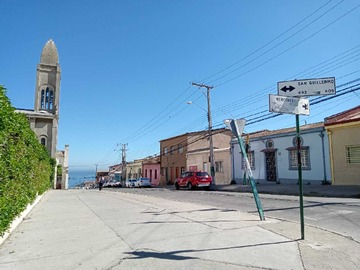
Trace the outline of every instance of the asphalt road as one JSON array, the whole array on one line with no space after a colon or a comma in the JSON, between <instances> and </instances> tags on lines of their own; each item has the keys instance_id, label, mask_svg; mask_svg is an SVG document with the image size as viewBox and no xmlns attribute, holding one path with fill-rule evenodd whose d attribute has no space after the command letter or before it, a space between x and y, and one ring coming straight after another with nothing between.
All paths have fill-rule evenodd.
<instances>
[{"instance_id":1,"label":"asphalt road","mask_svg":"<svg viewBox=\"0 0 360 270\"><path fill-rule=\"evenodd\" d=\"M360 199L338 198L308 197L304 197L304 221L307 226L310 225L340 234L350 238L360 243ZM109 189L109 191L121 192L138 193L165 199L170 199L178 201L189 202L219 207L231 210L237 210L250 213L257 213L256 205L252 194L246 193L225 192L196 190L178 190L159 188L137 189L134 188L130 189L123 188L119 189ZM299 236L301 233L300 224L300 210L299 197L295 196L277 195L259 194L265 216L294 222L294 226L299 226Z\"/></svg>"}]
</instances>

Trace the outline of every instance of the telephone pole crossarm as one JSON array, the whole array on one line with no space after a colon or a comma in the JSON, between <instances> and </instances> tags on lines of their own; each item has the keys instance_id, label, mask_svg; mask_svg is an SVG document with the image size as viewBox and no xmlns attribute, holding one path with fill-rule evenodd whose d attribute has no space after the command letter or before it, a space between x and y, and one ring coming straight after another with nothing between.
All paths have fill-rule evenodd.
<instances>
[{"instance_id":1,"label":"telephone pole crossarm","mask_svg":"<svg viewBox=\"0 0 360 270\"><path fill-rule=\"evenodd\" d=\"M193 82L192 83L193 86L197 86L201 88L213 89L215 87L213 86L209 86L204 84L200 84Z\"/></svg>"}]
</instances>

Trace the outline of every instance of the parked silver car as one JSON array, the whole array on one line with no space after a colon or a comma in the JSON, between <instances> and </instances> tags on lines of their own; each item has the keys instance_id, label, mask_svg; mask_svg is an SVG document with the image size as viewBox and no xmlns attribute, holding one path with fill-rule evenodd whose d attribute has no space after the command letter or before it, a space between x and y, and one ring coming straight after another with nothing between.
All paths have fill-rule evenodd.
<instances>
[{"instance_id":1,"label":"parked silver car","mask_svg":"<svg viewBox=\"0 0 360 270\"><path fill-rule=\"evenodd\" d=\"M135 187L136 181L138 180L134 179L130 179L126 180L125 186L128 188Z\"/></svg>"},{"instance_id":2,"label":"parked silver car","mask_svg":"<svg viewBox=\"0 0 360 270\"><path fill-rule=\"evenodd\" d=\"M138 187L151 187L151 180L150 178L146 178L142 177L137 179L136 180L135 186Z\"/></svg>"}]
</instances>

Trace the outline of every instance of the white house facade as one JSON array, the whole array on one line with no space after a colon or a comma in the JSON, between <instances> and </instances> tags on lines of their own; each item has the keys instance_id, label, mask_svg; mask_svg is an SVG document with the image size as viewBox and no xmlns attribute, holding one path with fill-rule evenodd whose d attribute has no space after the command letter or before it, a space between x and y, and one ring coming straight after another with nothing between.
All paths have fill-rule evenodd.
<instances>
[{"instance_id":1,"label":"white house facade","mask_svg":"<svg viewBox=\"0 0 360 270\"><path fill-rule=\"evenodd\" d=\"M263 182L286 183L298 183L298 177L297 155L296 138L296 132L295 128L288 128L279 130L271 131L267 130L251 134L250 135L248 156L252 169L254 180L259 183ZM325 131L323 123L316 123L300 127L301 146L302 175L303 184L324 184L330 182L331 175L328 138ZM244 161L237 139L231 140L231 149L232 179L239 183L243 183L244 179Z\"/></svg>"}]
</instances>

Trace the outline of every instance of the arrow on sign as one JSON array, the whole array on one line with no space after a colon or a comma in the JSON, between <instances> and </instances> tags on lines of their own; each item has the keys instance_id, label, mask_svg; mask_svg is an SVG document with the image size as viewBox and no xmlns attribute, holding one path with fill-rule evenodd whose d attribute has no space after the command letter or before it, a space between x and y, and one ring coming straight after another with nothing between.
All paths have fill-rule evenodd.
<instances>
[{"instance_id":1,"label":"arrow on sign","mask_svg":"<svg viewBox=\"0 0 360 270\"><path fill-rule=\"evenodd\" d=\"M285 92L289 91L290 92L291 92L296 88L290 85L289 87L284 86L284 87L279 90L281 90Z\"/></svg>"}]
</instances>

